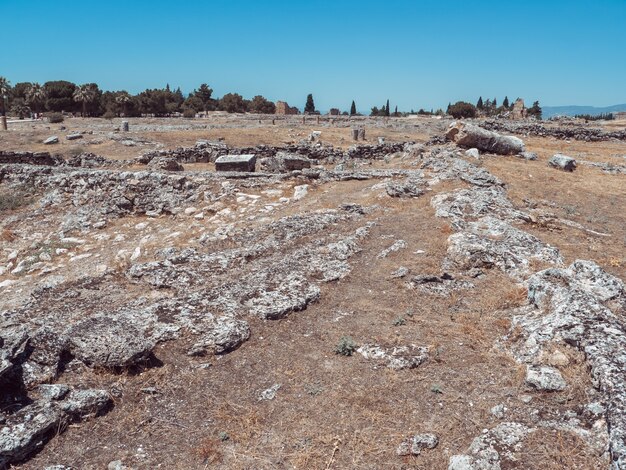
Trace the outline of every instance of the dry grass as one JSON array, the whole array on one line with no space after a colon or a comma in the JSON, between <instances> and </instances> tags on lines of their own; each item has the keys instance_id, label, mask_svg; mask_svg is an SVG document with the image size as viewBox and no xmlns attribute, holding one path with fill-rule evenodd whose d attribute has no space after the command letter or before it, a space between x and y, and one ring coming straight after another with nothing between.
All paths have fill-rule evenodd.
<instances>
[{"instance_id":1,"label":"dry grass","mask_svg":"<svg viewBox=\"0 0 626 470\"><path fill-rule=\"evenodd\" d=\"M524 441L524 445L519 460L524 463L525 468L539 468L547 470L560 470L564 469L581 470L586 470L602 468L608 468L609 464L608 460L591 447L580 437L570 432L557 430L539 429L528 436Z\"/></svg>"},{"instance_id":2,"label":"dry grass","mask_svg":"<svg viewBox=\"0 0 626 470\"><path fill-rule=\"evenodd\" d=\"M27 205L32 202L32 197L25 192L18 190L17 191L5 192L0 192L0 212L7 211L11 211Z\"/></svg>"}]
</instances>

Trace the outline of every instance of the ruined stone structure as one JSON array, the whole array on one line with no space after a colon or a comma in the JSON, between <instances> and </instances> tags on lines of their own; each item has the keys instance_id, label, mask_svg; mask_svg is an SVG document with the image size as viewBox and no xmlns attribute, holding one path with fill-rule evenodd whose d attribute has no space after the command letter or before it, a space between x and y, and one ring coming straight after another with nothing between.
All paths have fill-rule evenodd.
<instances>
[{"instance_id":1,"label":"ruined stone structure","mask_svg":"<svg viewBox=\"0 0 626 470\"><path fill-rule=\"evenodd\" d=\"M290 107L287 102L281 101L277 101L276 104L276 110L275 114L280 115L295 115L299 114L299 110L295 107Z\"/></svg>"},{"instance_id":2,"label":"ruined stone structure","mask_svg":"<svg viewBox=\"0 0 626 470\"><path fill-rule=\"evenodd\" d=\"M511 119L525 119L527 116L527 110L524 103L523 99L519 98L518 98L513 105L513 107L511 113Z\"/></svg>"}]
</instances>

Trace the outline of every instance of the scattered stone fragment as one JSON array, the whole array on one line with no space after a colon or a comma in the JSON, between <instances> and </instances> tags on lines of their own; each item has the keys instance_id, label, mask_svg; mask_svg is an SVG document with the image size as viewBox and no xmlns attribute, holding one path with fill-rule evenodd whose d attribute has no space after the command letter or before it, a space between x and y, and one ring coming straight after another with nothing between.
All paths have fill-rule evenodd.
<instances>
[{"instance_id":1,"label":"scattered stone fragment","mask_svg":"<svg viewBox=\"0 0 626 470\"><path fill-rule=\"evenodd\" d=\"M465 156L476 159L478 159L480 158L480 154L478 149L476 148L471 148L465 151Z\"/></svg>"},{"instance_id":2,"label":"scattered stone fragment","mask_svg":"<svg viewBox=\"0 0 626 470\"><path fill-rule=\"evenodd\" d=\"M556 154L552 157L551 157L548 163L550 166L564 171L573 172L576 168L576 160L568 156L561 154Z\"/></svg>"},{"instance_id":3,"label":"scattered stone fragment","mask_svg":"<svg viewBox=\"0 0 626 470\"><path fill-rule=\"evenodd\" d=\"M48 145L52 144L56 144L60 141L59 140L58 136L50 136L43 141L43 144Z\"/></svg>"},{"instance_id":4,"label":"scattered stone fragment","mask_svg":"<svg viewBox=\"0 0 626 470\"><path fill-rule=\"evenodd\" d=\"M424 194L425 190L424 188L425 184L422 180L410 178L403 182L389 182L386 186L386 191L389 196L403 198L418 197Z\"/></svg>"},{"instance_id":5,"label":"scattered stone fragment","mask_svg":"<svg viewBox=\"0 0 626 470\"><path fill-rule=\"evenodd\" d=\"M511 423L503 423L490 430L484 430L482 434L474 439L466 454L452 456L449 461L448 470L495 470L503 468L509 468L509 465L517 461L515 453L521 450L522 441L528 434L535 430L518 423L509 422Z\"/></svg>"},{"instance_id":6,"label":"scattered stone fragment","mask_svg":"<svg viewBox=\"0 0 626 470\"><path fill-rule=\"evenodd\" d=\"M390 254L394 252L396 252L402 249L406 248L407 244L406 241L402 240L396 240L392 245L381 252L377 255L377 258L381 259L386 257Z\"/></svg>"},{"instance_id":7,"label":"scattered stone fragment","mask_svg":"<svg viewBox=\"0 0 626 470\"><path fill-rule=\"evenodd\" d=\"M504 417L504 413L505 415L506 407L502 404L500 404L493 407L492 407L490 411L493 416L499 419L505 418Z\"/></svg>"},{"instance_id":8,"label":"scattered stone fragment","mask_svg":"<svg viewBox=\"0 0 626 470\"><path fill-rule=\"evenodd\" d=\"M308 193L308 185L300 185L294 187L294 191L293 200L300 200L304 198Z\"/></svg>"},{"instance_id":9,"label":"scattered stone fragment","mask_svg":"<svg viewBox=\"0 0 626 470\"><path fill-rule=\"evenodd\" d=\"M83 137L84 136L80 133L74 133L66 135L66 139L69 140L73 140L82 139Z\"/></svg>"},{"instance_id":10,"label":"scattered stone fragment","mask_svg":"<svg viewBox=\"0 0 626 470\"><path fill-rule=\"evenodd\" d=\"M406 276L409 272L409 269L405 267L401 267L391 273L391 277L394 278L402 278Z\"/></svg>"},{"instance_id":11,"label":"scattered stone fragment","mask_svg":"<svg viewBox=\"0 0 626 470\"><path fill-rule=\"evenodd\" d=\"M531 161L537 160L537 158L538 158L536 153L528 151L524 151L519 154L520 159L521 158Z\"/></svg>"},{"instance_id":12,"label":"scattered stone fragment","mask_svg":"<svg viewBox=\"0 0 626 470\"><path fill-rule=\"evenodd\" d=\"M268 400L272 400L275 398L278 391L281 387L281 384L276 384L271 387L263 391L259 394L258 400L261 401Z\"/></svg>"},{"instance_id":13,"label":"scattered stone fragment","mask_svg":"<svg viewBox=\"0 0 626 470\"><path fill-rule=\"evenodd\" d=\"M400 444L395 453L400 456L415 455L415 456L420 455L421 451L425 449L434 449L438 445L439 441L437 436L433 434L419 434L407 439Z\"/></svg>"},{"instance_id":14,"label":"scattered stone fragment","mask_svg":"<svg viewBox=\"0 0 626 470\"><path fill-rule=\"evenodd\" d=\"M362 355L365 359L369 359L384 363L388 367L395 370L409 369L416 368L428 359L428 348L423 347L419 347L415 345L403 346L398 346L387 348L376 345L368 344L358 347L357 352Z\"/></svg>"}]
</instances>

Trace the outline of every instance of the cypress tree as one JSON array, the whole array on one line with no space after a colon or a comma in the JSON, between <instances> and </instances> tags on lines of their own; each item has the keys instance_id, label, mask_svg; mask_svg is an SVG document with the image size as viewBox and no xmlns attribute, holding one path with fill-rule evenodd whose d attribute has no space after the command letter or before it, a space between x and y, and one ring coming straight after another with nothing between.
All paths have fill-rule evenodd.
<instances>
[{"instance_id":1,"label":"cypress tree","mask_svg":"<svg viewBox=\"0 0 626 470\"><path fill-rule=\"evenodd\" d=\"M390 108L389 99L387 99L385 110L385 116L390 116Z\"/></svg>"},{"instance_id":2,"label":"cypress tree","mask_svg":"<svg viewBox=\"0 0 626 470\"><path fill-rule=\"evenodd\" d=\"M357 114L356 105L355 106L355 102L353 99L350 110L350 115L352 116Z\"/></svg>"},{"instance_id":3,"label":"cypress tree","mask_svg":"<svg viewBox=\"0 0 626 470\"><path fill-rule=\"evenodd\" d=\"M476 106L479 110L483 110L484 106L483 100L481 95L481 97L479 97L478 101L476 105Z\"/></svg>"},{"instance_id":4,"label":"cypress tree","mask_svg":"<svg viewBox=\"0 0 626 470\"><path fill-rule=\"evenodd\" d=\"M510 105L509 101L508 96L505 96L503 103L503 107L507 109L509 109Z\"/></svg>"},{"instance_id":5,"label":"cypress tree","mask_svg":"<svg viewBox=\"0 0 626 470\"><path fill-rule=\"evenodd\" d=\"M306 112L304 113L311 113L315 112L315 107L314 103L313 96L312 94L308 94L306 102L304 111Z\"/></svg>"}]
</instances>

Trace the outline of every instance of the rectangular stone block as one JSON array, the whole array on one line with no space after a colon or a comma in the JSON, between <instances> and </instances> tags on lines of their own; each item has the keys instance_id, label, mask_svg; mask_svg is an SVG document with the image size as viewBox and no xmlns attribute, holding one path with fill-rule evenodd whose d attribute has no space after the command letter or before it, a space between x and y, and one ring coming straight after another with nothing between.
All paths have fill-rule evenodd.
<instances>
[{"instance_id":1,"label":"rectangular stone block","mask_svg":"<svg viewBox=\"0 0 626 470\"><path fill-rule=\"evenodd\" d=\"M215 161L216 171L228 171L251 172L255 172L256 156L251 154L246 155L225 155L220 157Z\"/></svg>"}]
</instances>

